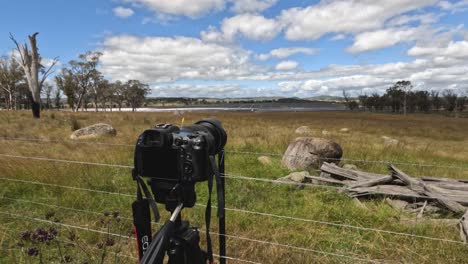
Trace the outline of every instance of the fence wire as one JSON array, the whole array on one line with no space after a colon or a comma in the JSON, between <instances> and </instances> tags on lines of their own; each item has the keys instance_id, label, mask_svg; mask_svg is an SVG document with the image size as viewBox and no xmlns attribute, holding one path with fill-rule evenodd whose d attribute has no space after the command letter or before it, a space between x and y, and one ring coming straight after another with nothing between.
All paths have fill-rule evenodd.
<instances>
[{"instance_id":1,"label":"fence wire","mask_svg":"<svg viewBox=\"0 0 468 264\"><path fill-rule=\"evenodd\" d=\"M227 211L243 213L266 217L306 222L364 231L378 232L381 233L435 241L466 245L464 242L449 239L426 236L367 227L355 226L346 224L280 215L234 208L226 208ZM301 247L233 235L225 235L226 237L290 249L350 259L358 261L377 263L383 262L379 260L371 260L338 253L328 252ZM0 157L52 162L109 167L124 169L132 169L134 166L115 164L48 158L6 154L0 154ZM117 195L127 197L134 197L133 194L115 192L71 186L62 185L2 177L0 180L22 183L32 184L44 186L62 188L79 191L84 191L112 195ZM341 189L341 187L308 183L301 183L246 176L228 174L224 174L223 177L234 179L266 182L284 184L327 188L336 189ZM433 167L455 169L468 170L468 167L460 166L451 166L422 163L413 163L377 160L363 160L342 158L338 160L357 162L389 164L388 163L403 165L423 167ZM116 144L97 142L86 142L64 141L20 138L9 138L5 137L0 140L12 140L29 142L87 144L113 146L134 147L134 145L126 144ZM66 227L71 228L115 236L126 237L118 234L109 234L109 232L61 223L57 223L43 219L2 212L0 213L12 217L20 218L53 224L57 224ZM243 155L248 155L283 156L283 154L275 153L254 152L229 150L225 153ZM69 210L86 213L101 214L96 212L55 205L51 205L65 210ZM14 200L21 202L29 202L45 206L50 206L48 204L8 197L0 197L1 199ZM229 257L224 257L227 259L250 263L259 263L248 260L245 260ZM205 205L197 204L198 207L205 207ZM122 219L131 220L133 219L126 217ZM324 159L322 160L329 161L335 159ZM298 155L290 155L295 157Z\"/></svg>"},{"instance_id":2,"label":"fence wire","mask_svg":"<svg viewBox=\"0 0 468 264\"><path fill-rule=\"evenodd\" d=\"M440 168L453 169L468 170L468 166L461 166L445 165L426 163L413 163L396 161L380 160L350 159L352 158L324 158L318 156L314 158L324 161L344 161L364 163L390 164L400 165L422 167L435 167ZM116 143L94 142L75 141L67 140L51 140L32 138L25 138L7 137L3 136L5 137L0 137L0 140L13 141L21 141L35 143L66 143L71 144L98 145L109 146L130 147L134 147L134 144L120 144ZM249 155L260 156L274 156L281 157L285 156L292 157L297 157L301 155L287 155L279 153L269 152L258 152L246 151L230 150L226 150L226 153L231 154Z\"/></svg>"},{"instance_id":3,"label":"fence wire","mask_svg":"<svg viewBox=\"0 0 468 264\"><path fill-rule=\"evenodd\" d=\"M336 227L353 229L362 231L377 232L385 234L403 236L413 238L423 239L442 242L452 243L462 245L466 245L466 243L460 241L442 238L433 237L429 236L417 235L409 233L380 229L376 228L356 226L352 225L334 222L295 217L290 216L278 215L269 213L253 211L242 209L225 207L225 211L229 211L243 213L266 217L270 217L287 220L291 220L311 223L325 225L334 226ZM70 189L75 190L92 192L104 194L122 196L135 198L135 195L130 194L113 192L69 186L60 185L37 182L15 179L1 177L0 180L4 180L8 181L25 183L39 185ZM196 204L197 207L205 208L207 205L200 204ZM216 206L212 206L212 208L217 208ZM42 203L34 202L40 204Z\"/></svg>"},{"instance_id":4,"label":"fence wire","mask_svg":"<svg viewBox=\"0 0 468 264\"><path fill-rule=\"evenodd\" d=\"M223 236L230 238L242 240L267 245L286 248L288 249L314 253L319 254L330 256L350 259L362 262L375 263L385 263L384 261L378 260L368 259L337 253L329 252L318 250L302 247L295 246L268 241L239 236L237 235L230 235L224 234ZM130 239L134 240L136 238L132 237L125 236L107 231L98 230L87 227L78 226L64 223L56 222L40 218L21 215L13 213L4 212L0 212L2 214L14 218L18 218L61 226L64 227L87 231L102 234L123 238ZM257 262L231 257L228 256L227 259L250 263L259 263ZM213 232L209 233L216 235L220 235L220 234Z\"/></svg>"}]
</instances>

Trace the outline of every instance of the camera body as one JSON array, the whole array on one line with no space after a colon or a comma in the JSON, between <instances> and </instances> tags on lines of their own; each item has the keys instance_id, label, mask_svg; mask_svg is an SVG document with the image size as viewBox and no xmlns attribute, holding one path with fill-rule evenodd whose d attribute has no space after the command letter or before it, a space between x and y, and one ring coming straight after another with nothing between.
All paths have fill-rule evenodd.
<instances>
[{"instance_id":1,"label":"camera body","mask_svg":"<svg viewBox=\"0 0 468 264\"><path fill-rule=\"evenodd\" d=\"M207 178L213 174L209 156L217 154L223 148L226 141L226 134L219 121L212 119L206 119L198 122L193 125L180 128L170 124L161 124L144 131L138 138L135 150L135 165L136 171L139 175L147 178L155 197L156 202L166 204L166 208L171 208L182 202L185 207L193 207L196 201L195 187L195 183L207 180Z\"/></svg>"}]
</instances>

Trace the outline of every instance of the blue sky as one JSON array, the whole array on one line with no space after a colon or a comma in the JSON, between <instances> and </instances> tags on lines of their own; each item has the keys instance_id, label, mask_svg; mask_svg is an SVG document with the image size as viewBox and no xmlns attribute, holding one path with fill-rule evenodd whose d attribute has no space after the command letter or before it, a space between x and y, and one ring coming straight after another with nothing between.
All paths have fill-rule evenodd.
<instances>
[{"instance_id":1,"label":"blue sky","mask_svg":"<svg viewBox=\"0 0 468 264\"><path fill-rule=\"evenodd\" d=\"M20 41L26 41L28 33L39 32L38 41L41 55L45 58L60 57L60 68L87 50L102 50L101 71L111 80L139 79L151 85L154 96L229 97L271 96L308 97L319 95L340 95L344 89L353 95L382 92L392 83L401 79L410 79L416 89L433 90L453 89L457 91L468 91L468 32L466 28L468 20L468 1L406 0L381 1L375 0L336 1L220 0L173 0L169 1L155 0L91 0L75 1L53 0L34 1L16 0L2 2L0 21L0 54L8 54L14 45L8 38L9 31Z\"/></svg>"}]
</instances>

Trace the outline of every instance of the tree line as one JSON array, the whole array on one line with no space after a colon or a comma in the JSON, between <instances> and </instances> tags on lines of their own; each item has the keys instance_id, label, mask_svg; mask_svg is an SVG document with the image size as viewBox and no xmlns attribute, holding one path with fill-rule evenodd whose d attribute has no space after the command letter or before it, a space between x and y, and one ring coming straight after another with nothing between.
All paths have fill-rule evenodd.
<instances>
[{"instance_id":1,"label":"tree line","mask_svg":"<svg viewBox=\"0 0 468 264\"><path fill-rule=\"evenodd\" d=\"M19 44L10 33L10 38L17 48L9 54L0 57L0 108L11 110L26 109L32 109L33 117L40 118L40 109L57 109L68 107L75 111L92 109L96 111L116 108L129 107L134 111L144 103L146 95L150 92L149 86L137 80L118 81L112 82L104 78L103 74L99 70L99 60L103 53L90 51L79 55L77 60L72 60L66 65L61 68L54 78L49 78L58 62L58 58L54 58L47 67L43 64L43 60L38 51L36 39L38 32L29 36L29 43ZM66 104L65 106L61 97L66 96Z\"/></svg>"},{"instance_id":2,"label":"tree line","mask_svg":"<svg viewBox=\"0 0 468 264\"><path fill-rule=\"evenodd\" d=\"M60 72L55 78L55 82L58 89L62 91L67 98L67 104L73 111L86 110L91 106L96 111L108 109L112 112L112 108L117 108L121 110L122 106L129 106L134 111L143 104L146 96L150 90L148 85L137 80L129 80L125 82L120 81L112 82L105 79L102 73L98 70L99 60L102 53L89 51L78 56L78 60L73 60L69 62L67 67L63 67Z\"/></svg>"},{"instance_id":3,"label":"tree line","mask_svg":"<svg viewBox=\"0 0 468 264\"><path fill-rule=\"evenodd\" d=\"M403 81L398 81L388 88L384 94L374 93L370 95L361 95L356 98L352 98L343 90L343 94L347 107L351 110L356 110L358 109L377 112L389 112L406 114L408 112L412 113L417 112L431 112L436 111L463 112L466 108L468 101L462 90L457 93L453 89L448 89L441 91L429 91L423 90L417 91L413 91L413 86L410 81L402 80Z\"/></svg>"}]
</instances>

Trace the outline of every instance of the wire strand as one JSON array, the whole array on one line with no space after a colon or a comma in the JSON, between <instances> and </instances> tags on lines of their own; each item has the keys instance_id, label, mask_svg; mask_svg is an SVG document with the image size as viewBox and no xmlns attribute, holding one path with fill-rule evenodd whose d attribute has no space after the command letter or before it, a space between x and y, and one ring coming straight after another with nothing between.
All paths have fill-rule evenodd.
<instances>
[{"instance_id":1,"label":"wire strand","mask_svg":"<svg viewBox=\"0 0 468 264\"><path fill-rule=\"evenodd\" d=\"M323 188L338 189L342 189L342 187L326 185L309 183L296 182L292 181L278 179L276 180L263 178L259 178L244 176L227 174L223 174L222 177L230 179L250 180L254 181L258 181L272 183L281 184L292 185L301 186L318 187Z\"/></svg>"},{"instance_id":2,"label":"wire strand","mask_svg":"<svg viewBox=\"0 0 468 264\"><path fill-rule=\"evenodd\" d=\"M463 245L467 245L463 242L449 239L426 236L394 231L380 229L367 227L363 227L346 224L325 221L287 216L272 214L263 212L259 212L242 209L232 208L225 208L226 211L238 212L256 215L261 216L272 217L280 219L299 221L312 223L346 228L359 230L364 231L376 232L383 233L391 235L396 235L415 238L443 242L458 244ZM76 190L93 192L107 194L112 195L116 195L128 197L134 197L134 195L104 191L99 190L82 188L67 186L28 181L6 178L1 177L0 180L4 180L16 182L29 183L39 185L51 186L55 187L71 189ZM197 207L205 208L207 206L200 204L196 204ZM216 206L212 206L212 208L217 208Z\"/></svg>"},{"instance_id":3,"label":"wire strand","mask_svg":"<svg viewBox=\"0 0 468 264\"><path fill-rule=\"evenodd\" d=\"M83 161L70 160L58 159L42 157L37 157L16 155L4 154L0 154L0 157L30 160L44 161L53 162L65 163L96 166L112 167L124 169L133 169L133 166L128 165L112 164ZM253 177L236 175L228 174L223 174L227 178L238 179L260 181L274 183L283 184L303 186L307 186L316 187L336 189L341 189L341 187L320 184L304 183L295 182L283 180L274 180L270 179ZM164 178L155 178L158 179L169 180Z\"/></svg>"},{"instance_id":4,"label":"wire strand","mask_svg":"<svg viewBox=\"0 0 468 264\"><path fill-rule=\"evenodd\" d=\"M331 256L345 258L372 263L385 263L382 261L362 258L348 255L318 250L302 247L295 246L268 241L243 237L235 235L231 235L223 234L223 236L230 238L236 239L263 244L297 250ZM69 228L73 228L86 231L120 237L135 240L135 238L113 233L106 231L98 230L79 226L56 222L40 218L21 215L13 213L0 212L0 214L6 215L14 218L18 218L31 220L60 226ZM225 257L228 259L251 263L259 263L257 262L249 261L245 261L241 259L230 257ZM221 234L214 232L209 232L216 235L221 235Z\"/></svg>"},{"instance_id":5,"label":"wire strand","mask_svg":"<svg viewBox=\"0 0 468 264\"><path fill-rule=\"evenodd\" d=\"M64 163L78 164L85 165L111 167L129 169L133 169L133 166L126 165L112 164L102 163L92 162L82 161L68 160L51 158L41 157L24 156L20 155L2 154L0 154L0 157L2 157L20 159L25 159L29 160L46 161Z\"/></svg>"},{"instance_id":6,"label":"wire strand","mask_svg":"<svg viewBox=\"0 0 468 264\"><path fill-rule=\"evenodd\" d=\"M29 200L6 197L4 196L0 198L3 199L20 202L25 203L29 203L42 206L58 208L60 209L73 211L83 213L91 214L99 216L101 216L104 214L94 211L92 211L67 207L51 204L38 202ZM259 264L261 263L247 260L242 260L235 258L227 256L220 257L219 255L215 254L214 255L214 256L220 258L224 258L232 260L239 260L243 262L250 263L255 263ZM129 221L133 221L133 218L128 217L120 215L119 214L119 218ZM160 225L160 226L163 224L152 221L153 224ZM138 259L136 258L131 256L123 255L123 256L131 258Z\"/></svg>"},{"instance_id":7,"label":"wire strand","mask_svg":"<svg viewBox=\"0 0 468 264\"><path fill-rule=\"evenodd\" d=\"M345 161L356 162L371 163L386 164L390 163L398 165L402 165L422 167L435 167L442 168L455 169L468 170L468 167L464 166L442 165L426 163L413 163L393 161L377 160L349 159L351 158L323 158L318 156L314 158L325 161ZM74 141L68 140L49 140L29 138L0 137L0 140L15 141L20 141L38 143L36 142L53 143L65 143L76 144L95 145L116 146L133 147L136 145L126 144L95 142ZM226 153L234 154L253 155L277 156L281 157L286 156L293 157L297 157L301 155L287 155L279 153L267 152L254 152L246 151L226 150Z\"/></svg>"},{"instance_id":8,"label":"wire strand","mask_svg":"<svg viewBox=\"0 0 468 264\"><path fill-rule=\"evenodd\" d=\"M20 159L30 160L45 161L52 162L67 163L85 165L99 166L120 168L127 169L133 169L133 166L126 165L112 164L101 163L82 161L68 160L38 157L25 156L5 154L0 154L0 157ZM223 175L227 178L260 181L273 183L293 185L298 185L315 187L328 188L332 188L336 189L340 187L319 184L305 183L290 182L285 180L274 180L263 178L259 178L226 174ZM169 180L165 178L159 178L151 177L156 179Z\"/></svg>"},{"instance_id":9,"label":"wire strand","mask_svg":"<svg viewBox=\"0 0 468 264\"><path fill-rule=\"evenodd\" d=\"M364 160L360 159L338 158L325 158L317 156L313 158L324 161L349 161L356 162L371 163L390 164L388 163L399 165L403 165L423 167L433 167L444 168L457 169L468 170L468 167L464 166L440 165L436 164L424 163L413 163L393 161L377 160ZM282 157L284 156L293 157L297 157L302 155L289 155L277 153L260 152L238 151L234 151L226 151L226 153L235 154L254 155L261 156L259 155L272 156L278 156Z\"/></svg>"}]
</instances>

